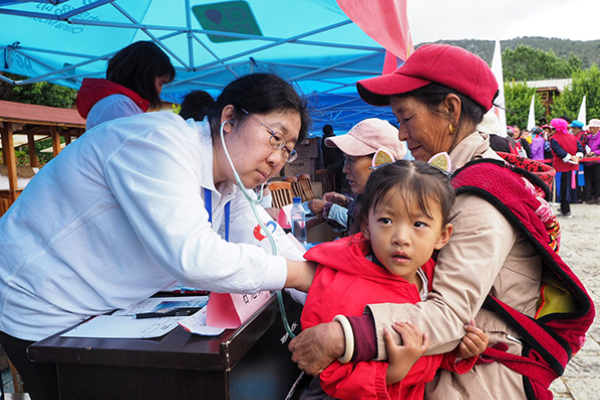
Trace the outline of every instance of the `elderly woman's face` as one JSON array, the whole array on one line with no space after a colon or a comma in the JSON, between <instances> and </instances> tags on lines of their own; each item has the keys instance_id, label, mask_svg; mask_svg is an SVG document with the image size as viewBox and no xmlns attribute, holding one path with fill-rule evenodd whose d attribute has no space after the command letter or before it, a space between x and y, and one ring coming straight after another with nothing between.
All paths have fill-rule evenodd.
<instances>
[{"instance_id":1,"label":"elderly woman's face","mask_svg":"<svg viewBox=\"0 0 600 400\"><path fill-rule=\"evenodd\" d=\"M342 171L345 174L352 192L356 194L363 194L369 175L371 174L372 156L351 156L345 153L345 162Z\"/></svg>"},{"instance_id":2,"label":"elderly woman's face","mask_svg":"<svg viewBox=\"0 0 600 400\"><path fill-rule=\"evenodd\" d=\"M423 161L427 161L434 155L441 152L449 152L452 143L453 135L449 133L449 122L440 115L431 111L425 104L416 98L411 96L399 97L391 97L391 106L392 112L396 115L399 126L399 140L405 141L414 158Z\"/></svg>"}]
</instances>

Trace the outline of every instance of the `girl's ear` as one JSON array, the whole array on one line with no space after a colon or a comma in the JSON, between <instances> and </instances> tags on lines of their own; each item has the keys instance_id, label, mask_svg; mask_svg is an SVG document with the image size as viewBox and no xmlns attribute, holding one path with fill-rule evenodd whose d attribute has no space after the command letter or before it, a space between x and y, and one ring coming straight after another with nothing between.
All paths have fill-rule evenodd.
<instances>
[{"instance_id":1,"label":"girl's ear","mask_svg":"<svg viewBox=\"0 0 600 400\"><path fill-rule=\"evenodd\" d=\"M443 227L437 240L434 247L437 250L439 250L445 246L448 242L451 236L453 229L453 225L449 223L444 227Z\"/></svg>"}]
</instances>

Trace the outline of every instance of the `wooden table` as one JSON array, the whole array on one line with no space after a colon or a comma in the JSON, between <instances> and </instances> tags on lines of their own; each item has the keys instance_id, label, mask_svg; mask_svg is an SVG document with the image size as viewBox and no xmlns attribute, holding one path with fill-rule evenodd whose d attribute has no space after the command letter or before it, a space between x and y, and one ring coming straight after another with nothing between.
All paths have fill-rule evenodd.
<instances>
[{"instance_id":1,"label":"wooden table","mask_svg":"<svg viewBox=\"0 0 600 400\"><path fill-rule=\"evenodd\" d=\"M60 338L60 333L33 344L28 350L29 358L35 362L56 363L61 399L146 399L285 399L300 374L287 349L290 340L282 324L276 296L273 296L267 304L237 330L227 330L218 337L203 337L191 334L179 327L159 339ZM295 334L299 332L301 307L284 294L288 319Z\"/></svg>"}]
</instances>

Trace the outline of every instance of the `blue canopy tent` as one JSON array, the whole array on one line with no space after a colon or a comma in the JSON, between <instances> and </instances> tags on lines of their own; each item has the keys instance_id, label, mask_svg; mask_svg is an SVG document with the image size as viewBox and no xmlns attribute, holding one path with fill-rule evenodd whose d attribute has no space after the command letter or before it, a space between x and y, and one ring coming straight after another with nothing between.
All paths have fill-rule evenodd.
<instances>
[{"instance_id":1,"label":"blue canopy tent","mask_svg":"<svg viewBox=\"0 0 600 400\"><path fill-rule=\"evenodd\" d=\"M137 40L153 40L170 55L177 72L176 80L162 90L164 99L177 102L191 90L205 90L216 96L227 83L240 76L254 72L273 72L292 82L307 99L312 111L313 133L320 134L323 124L331 124L337 133L342 133L364 118L375 117L395 121L388 107L371 107L358 98L355 86L356 80L381 75L385 50L368 36L345 15L334 0L263 0L241 1L189 0L50 0L24 1L0 0L0 70L30 77L21 81L13 81L0 74L0 79L16 85L45 81L74 88L79 87L84 77L104 78L107 61L116 51Z\"/></svg>"}]
</instances>

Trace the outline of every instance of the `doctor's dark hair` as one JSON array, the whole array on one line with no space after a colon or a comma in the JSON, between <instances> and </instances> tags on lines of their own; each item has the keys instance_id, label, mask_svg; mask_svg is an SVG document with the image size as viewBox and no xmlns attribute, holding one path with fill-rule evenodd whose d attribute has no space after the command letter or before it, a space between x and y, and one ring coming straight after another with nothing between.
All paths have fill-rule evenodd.
<instances>
[{"instance_id":1,"label":"doctor's dark hair","mask_svg":"<svg viewBox=\"0 0 600 400\"><path fill-rule=\"evenodd\" d=\"M301 125L297 144L305 139L311 121L305 100L299 95L292 85L276 75L264 73L255 73L238 78L227 85L219 96L209 116L212 131L214 135L218 135L221 122L220 119L222 111L227 105L233 105L235 109L235 121L244 121L248 116L244 111L250 114L267 114L271 112L277 112L294 111L299 113L301 120Z\"/></svg>"},{"instance_id":2,"label":"doctor's dark hair","mask_svg":"<svg viewBox=\"0 0 600 400\"><path fill-rule=\"evenodd\" d=\"M397 190L406 205L416 202L425 215L432 217L431 211L428 207L428 201L432 200L440 205L442 216L442 227L449 222L450 211L455 199L454 189L447 173L427 163L420 161L412 161L400 160L393 163L383 165L372 172L367 181L364 192L360 197L358 204L358 213L354 229L357 233L368 220L369 211L376 208L381 200L392 190Z\"/></svg>"},{"instance_id":3,"label":"doctor's dark hair","mask_svg":"<svg viewBox=\"0 0 600 400\"><path fill-rule=\"evenodd\" d=\"M160 108L161 104L160 96L156 88L156 78L160 76L168 76L168 83L172 82L175 77L175 70L167 54L160 49L155 43L148 41L138 41L120 50L109 60L106 75L107 80L117 83L135 92L150 102L150 106L155 109Z\"/></svg>"}]
</instances>

